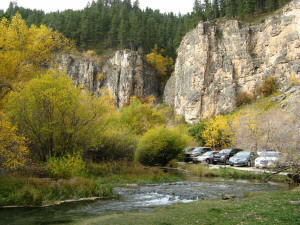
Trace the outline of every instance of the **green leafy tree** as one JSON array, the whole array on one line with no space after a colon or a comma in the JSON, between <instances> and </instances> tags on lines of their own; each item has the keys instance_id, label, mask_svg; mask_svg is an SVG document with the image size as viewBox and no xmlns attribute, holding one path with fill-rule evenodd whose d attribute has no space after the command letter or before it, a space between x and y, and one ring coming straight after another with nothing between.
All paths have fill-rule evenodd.
<instances>
[{"instance_id":1,"label":"green leafy tree","mask_svg":"<svg viewBox=\"0 0 300 225\"><path fill-rule=\"evenodd\" d=\"M188 142L188 137L180 132L179 130L175 129L170 129L162 127L157 128L149 130L148 132L144 134L139 143L137 149L135 156L135 159L145 165L149 165L151 166L156 165L160 165L164 166L170 161L177 158L187 144Z\"/></svg>"},{"instance_id":2,"label":"green leafy tree","mask_svg":"<svg viewBox=\"0 0 300 225\"><path fill-rule=\"evenodd\" d=\"M151 97L148 99L146 99L145 103L143 103L136 97L132 97L130 101L130 104L122 109L121 108L121 112L120 119L122 124L127 127L132 131L137 134L142 134L146 132L150 129L163 124L166 122L163 116L164 111L156 109L156 106L154 102L155 98Z\"/></svg>"},{"instance_id":3,"label":"green leafy tree","mask_svg":"<svg viewBox=\"0 0 300 225\"><path fill-rule=\"evenodd\" d=\"M10 93L5 109L13 124L17 124L19 130L24 136L28 138L33 146L31 149L33 154L37 156L42 160L46 160L47 155L59 156L88 149L90 147L97 145L98 138L101 133L105 129L113 115L115 109L110 98L106 96L96 98L87 93L84 93L73 85L73 81L69 78L58 74L54 72L49 72L40 78L29 81L22 90Z\"/></svg>"}]
</instances>

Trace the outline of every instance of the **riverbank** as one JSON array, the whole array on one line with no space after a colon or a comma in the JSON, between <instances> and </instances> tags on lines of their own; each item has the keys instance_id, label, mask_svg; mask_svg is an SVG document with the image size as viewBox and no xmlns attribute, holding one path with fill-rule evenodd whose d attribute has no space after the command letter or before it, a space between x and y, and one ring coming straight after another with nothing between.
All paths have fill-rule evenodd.
<instances>
[{"instance_id":1,"label":"riverbank","mask_svg":"<svg viewBox=\"0 0 300 225\"><path fill-rule=\"evenodd\" d=\"M208 165L196 164L190 164L184 163L186 164L178 164L177 168L185 171L194 175L202 177L219 177L237 179L245 179L269 181L284 182L289 182L290 180L286 175L272 174L271 174L267 171L262 171L262 173L257 173L253 171L239 170L229 167L222 167L212 168Z\"/></svg>"},{"instance_id":2,"label":"riverbank","mask_svg":"<svg viewBox=\"0 0 300 225\"><path fill-rule=\"evenodd\" d=\"M54 205L61 202L90 198L109 198L114 197L113 187L129 184L145 184L171 182L180 181L179 177L173 174L166 173L155 167L145 167L139 164L133 163L116 163L107 163L97 164L91 163L82 177L76 177L69 179L53 179L49 177L42 178L31 176L24 174L17 174L2 176L0 176L0 207L7 206L15 206L19 207L24 206L45 206Z\"/></svg>"},{"instance_id":3,"label":"riverbank","mask_svg":"<svg viewBox=\"0 0 300 225\"><path fill-rule=\"evenodd\" d=\"M158 208L155 212L147 213L132 212L119 214L107 215L84 221L80 221L74 224L80 225L100 224L102 225L109 224L135 224L144 225L159 224L163 225L180 224L242 224L299 224L300 210L299 204L294 204L294 201L300 201L300 193L299 189L294 191L284 191L253 193L246 193L243 199L223 200L203 200L187 204L176 204L166 207Z\"/></svg>"}]
</instances>

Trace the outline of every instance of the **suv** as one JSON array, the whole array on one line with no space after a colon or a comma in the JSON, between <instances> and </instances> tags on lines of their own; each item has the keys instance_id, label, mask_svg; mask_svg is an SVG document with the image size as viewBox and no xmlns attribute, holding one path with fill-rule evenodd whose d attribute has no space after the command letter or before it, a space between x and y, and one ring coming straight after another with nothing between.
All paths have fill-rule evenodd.
<instances>
[{"instance_id":1,"label":"suv","mask_svg":"<svg viewBox=\"0 0 300 225\"><path fill-rule=\"evenodd\" d=\"M195 149L186 153L184 157L184 161L187 162L193 161L194 157L196 157L203 154L204 153L210 151L211 151L213 150L209 147L196 147Z\"/></svg>"},{"instance_id":2,"label":"suv","mask_svg":"<svg viewBox=\"0 0 300 225\"><path fill-rule=\"evenodd\" d=\"M221 163L227 165L225 164L229 164L229 158L233 156L237 153L244 150L240 149L224 149L219 152L219 153L214 155L213 158L213 164Z\"/></svg>"}]
</instances>

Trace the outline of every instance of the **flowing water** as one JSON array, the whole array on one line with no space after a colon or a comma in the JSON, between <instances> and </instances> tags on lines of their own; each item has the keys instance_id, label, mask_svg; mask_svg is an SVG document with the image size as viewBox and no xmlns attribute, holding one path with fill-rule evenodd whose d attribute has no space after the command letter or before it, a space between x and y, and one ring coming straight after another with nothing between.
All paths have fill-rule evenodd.
<instances>
[{"instance_id":1,"label":"flowing water","mask_svg":"<svg viewBox=\"0 0 300 225\"><path fill-rule=\"evenodd\" d=\"M120 187L115 188L114 190L118 197L105 200L85 201L68 203L64 203L60 205L46 207L26 208L16 208L0 209L0 224L11 225L63 224L67 224L79 220L84 220L105 214L129 211L152 211L156 207L170 205L176 203L187 203L204 199L215 199L220 198L225 194L234 195L238 198L241 198L245 192L271 191L288 189L287 185L280 183L240 180L234 180L215 178L201 178L189 176L182 182L159 184L152 184L136 186Z\"/></svg>"}]
</instances>

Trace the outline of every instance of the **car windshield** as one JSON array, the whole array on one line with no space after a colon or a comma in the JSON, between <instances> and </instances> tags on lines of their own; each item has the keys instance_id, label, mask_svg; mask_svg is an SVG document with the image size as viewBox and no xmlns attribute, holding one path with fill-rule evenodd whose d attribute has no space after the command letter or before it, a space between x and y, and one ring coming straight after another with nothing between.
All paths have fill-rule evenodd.
<instances>
[{"instance_id":1,"label":"car windshield","mask_svg":"<svg viewBox=\"0 0 300 225\"><path fill-rule=\"evenodd\" d=\"M212 154L214 152L207 152L202 155L204 156L208 156Z\"/></svg>"},{"instance_id":2,"label":"car windshield","mask_svg":"<svg viewBox=\"0 0 300 225\"><path fill-rule=\"evenodd\" d=\"M186 152L190 152L195 148L193 147L187 147L183 150Z\"/></svg>"},{"instance_id":3,"label":"car windshield","mask_svg":"<svg viewBox=\"0 0 300 225\"><path fill-rule=\"evenodd\" d=\"M203 148L197 148L192 151L194 152L201 152Z\"/></svg>"},{"instance_id":4,"label":"car windshield","mask_svg":"<svg viewBox=\"0 0 300 225\"><path fill-rule=\"evenodd\" d=\"M265 152L260 155L263 157L279 157L279 153L277 152Z\"/></svg>"},{"instance_id":5,"label":"car windshield","mask_svg":"<svg viewBox=\"0 0 300 225\"><path fill-rule=\"evenodd\" d=\"M224 149L219 152L221 154L229 154L231 151L231 149Z\"/></svg>"},{"instance_id":6,"label":"car windshield","mask_svg":"<svg viewBox=\"0 0 300 225\"><path fill-rule=\"evenodd\" d=\"M235 155L238 156L250 156L250 152L239 152Z\"/></svg>"}]
</instances>

